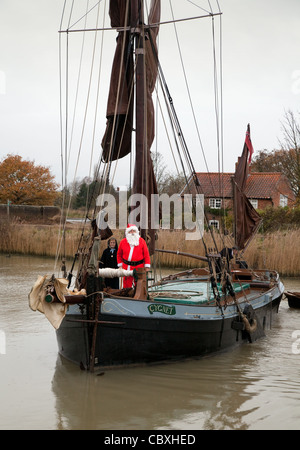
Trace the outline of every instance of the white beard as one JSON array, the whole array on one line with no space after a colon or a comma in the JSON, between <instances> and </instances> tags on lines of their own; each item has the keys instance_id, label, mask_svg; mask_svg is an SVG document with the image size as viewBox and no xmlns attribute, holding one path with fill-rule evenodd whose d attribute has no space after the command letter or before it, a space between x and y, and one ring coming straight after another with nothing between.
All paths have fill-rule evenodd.
<instances>
[{"instance_id":1,"label":"white beard","mask_svg":"<svg viewBox=\"0 0 300 450\"><path fill-rule=\"evenodd\" d=\"M138 246L139 244L139 233L135 233L133 234L129 233L125 235L128 243L132 246Z\"/></svg>"}]
</instances>

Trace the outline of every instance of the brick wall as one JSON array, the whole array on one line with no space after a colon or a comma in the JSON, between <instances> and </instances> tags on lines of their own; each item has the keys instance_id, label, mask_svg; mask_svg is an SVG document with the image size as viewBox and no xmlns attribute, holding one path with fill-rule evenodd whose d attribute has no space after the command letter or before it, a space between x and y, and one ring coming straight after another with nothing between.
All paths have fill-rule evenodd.
<instances>
[{"instance_id":1,"label":"brick wall","mask_svg":"<svg viewBox=\"0 0 300 450\"><path fill-rule=\"evenodd\" d=\"M295 199L294 193L293 192L290 187L285 181L284 179L281 179L277 185L276 187L276 191L274 194L273 198L274 206L276 207L280 206L280 196L281 194L287 197L288 197L288 206L290 206L294 203Z\"/></svg>"},{"instance_id":2,"label":"brick wall","mask_svg":"<svg viewBox=\"0 0 300 450\"><path fill-rule=\"evenodd\" d=\"M8 206L5 204L0 204L0 221L7 220L9 211L9 219L20 222L31 223L49 224L59 222L61 212L59 207L49 206L40 206L18 205L10 205L8 210Z\"/></svg>"}]
</instances>

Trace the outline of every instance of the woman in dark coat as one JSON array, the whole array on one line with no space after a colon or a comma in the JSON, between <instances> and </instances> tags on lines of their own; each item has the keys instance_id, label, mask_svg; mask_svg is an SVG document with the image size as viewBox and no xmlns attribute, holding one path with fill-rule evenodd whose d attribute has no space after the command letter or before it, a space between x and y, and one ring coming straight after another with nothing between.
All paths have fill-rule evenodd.
<instances>
[{"instance_id":1,"label":"woman in dark coat","mask_svg":"<svg viewBox=\"0 0 300 450\"><path fill-rule=\"evenodd\" d=\"M117 259L117 255L118 245L116 239L112 237L107 241L108 247L104 250L100 260L100 264L99 267L102 268L112 268L116 269L118 268ZM106 287L110 287L115 289L119 289L119 278L117 277L115 278L106 278L104 279Z\"/></svg>"}]
</instances>

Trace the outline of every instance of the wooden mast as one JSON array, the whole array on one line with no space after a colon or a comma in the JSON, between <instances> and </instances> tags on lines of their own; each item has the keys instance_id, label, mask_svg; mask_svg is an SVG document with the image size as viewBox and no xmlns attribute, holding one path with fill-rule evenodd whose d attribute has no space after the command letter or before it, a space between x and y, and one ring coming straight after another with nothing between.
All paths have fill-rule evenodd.
<instances>
[{"instance_id":1,"label":"wooden mast","mask_svg":"<svg viewBox=\"0 0 300 450\"><path fill-rule=\"evenodd\" d=\"M146 127L145 96L145 65L144 42L143 30L144 24L144 4L143 0L133 0L131 3L131 31L135 36L136 69L136 84L135 95L136 117L136 147L135 164L140 170L139 176L141 177L141 190L140 194L146 195L146 188L147 184L145 179L147 171L145 167L146 155L146 141L147 131Z\"/></svg>"},{"instance_id":2,"label":"wooden mast","mask_svg":"<svg viewBox=\"0 0 300 450\"><path fill-rule=\"evenodd\" d=\"M156 38L159 28L158 26L151 31L148 25L145 25L144 10L144 0L132 0L131 5L131 31L135 40L135 54L136 58L135 73L136 145L135 166L132 190L133 194L141 195L140 200L140 205L131 205L130 211L140 208L136 215L136 221L139 222L141 237L145 239L149 249L150 255L154 254L155 246L155 231L152 227L152 194L158 194L157 185L150 150L152 144L154 139L154 108L152 100L152 95L154 88L157 75L157 71ZM151 7L148 19L150 23L158 21L160 16L160 1L152 0Z\"/></svg>"}]
</instances>

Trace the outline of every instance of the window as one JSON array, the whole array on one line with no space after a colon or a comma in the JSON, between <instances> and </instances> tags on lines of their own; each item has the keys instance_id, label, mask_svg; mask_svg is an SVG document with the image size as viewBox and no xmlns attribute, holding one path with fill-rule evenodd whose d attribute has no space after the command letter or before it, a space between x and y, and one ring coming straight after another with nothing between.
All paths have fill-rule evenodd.
<instances>
[{"instance_id":1,"label":"window","mask_svg":"<svg viewBox=\"0 0 300 450\"><path fill-rule=\"evenodd\" d=\"M219 221L215 220L210 220L209 223L209 225L216 228L217 229L219 229Z\"/></svg>"},{"instance_id":2,"label":"window","mask_svg":"<svg viewBox=\"0 0 300 450\"><path fill-rule=\"evenodd\" d=\"M209 207L213 209L219 209L221 208L222 200L219 198L210 198L209 201Z\"/></svg>"},{"instance_id":3,"label":"window","mask_svg":"<svg viewBox=\"0 0 300 450\"><path fill-rule=\"evenodd\" d=\"M288 197L282 194L280 194L280 206L283 207L287 206L288 202Z\"/></svg>"},{"instance_id":4,"label":"window","mask_svg":"<svg viewBox=\"0 0 300 450\"><path fill-rule=\"evenodd\" d=\"M196 196L192 198L192 204L195 209L200 208L197 210L202 212L204 207L204 195L202 194L196 194Z\"/></svg>"},{"instance_id":5,"label":"window","mask_svg":"<svg viewBox=\"0 0 300 450\"><path fill-rule=\"evenodd\" d=\"M256 199L249 199L250 202L252 206L256 209L258 208L258 200Z\"/></svg>"}]
</instances>

